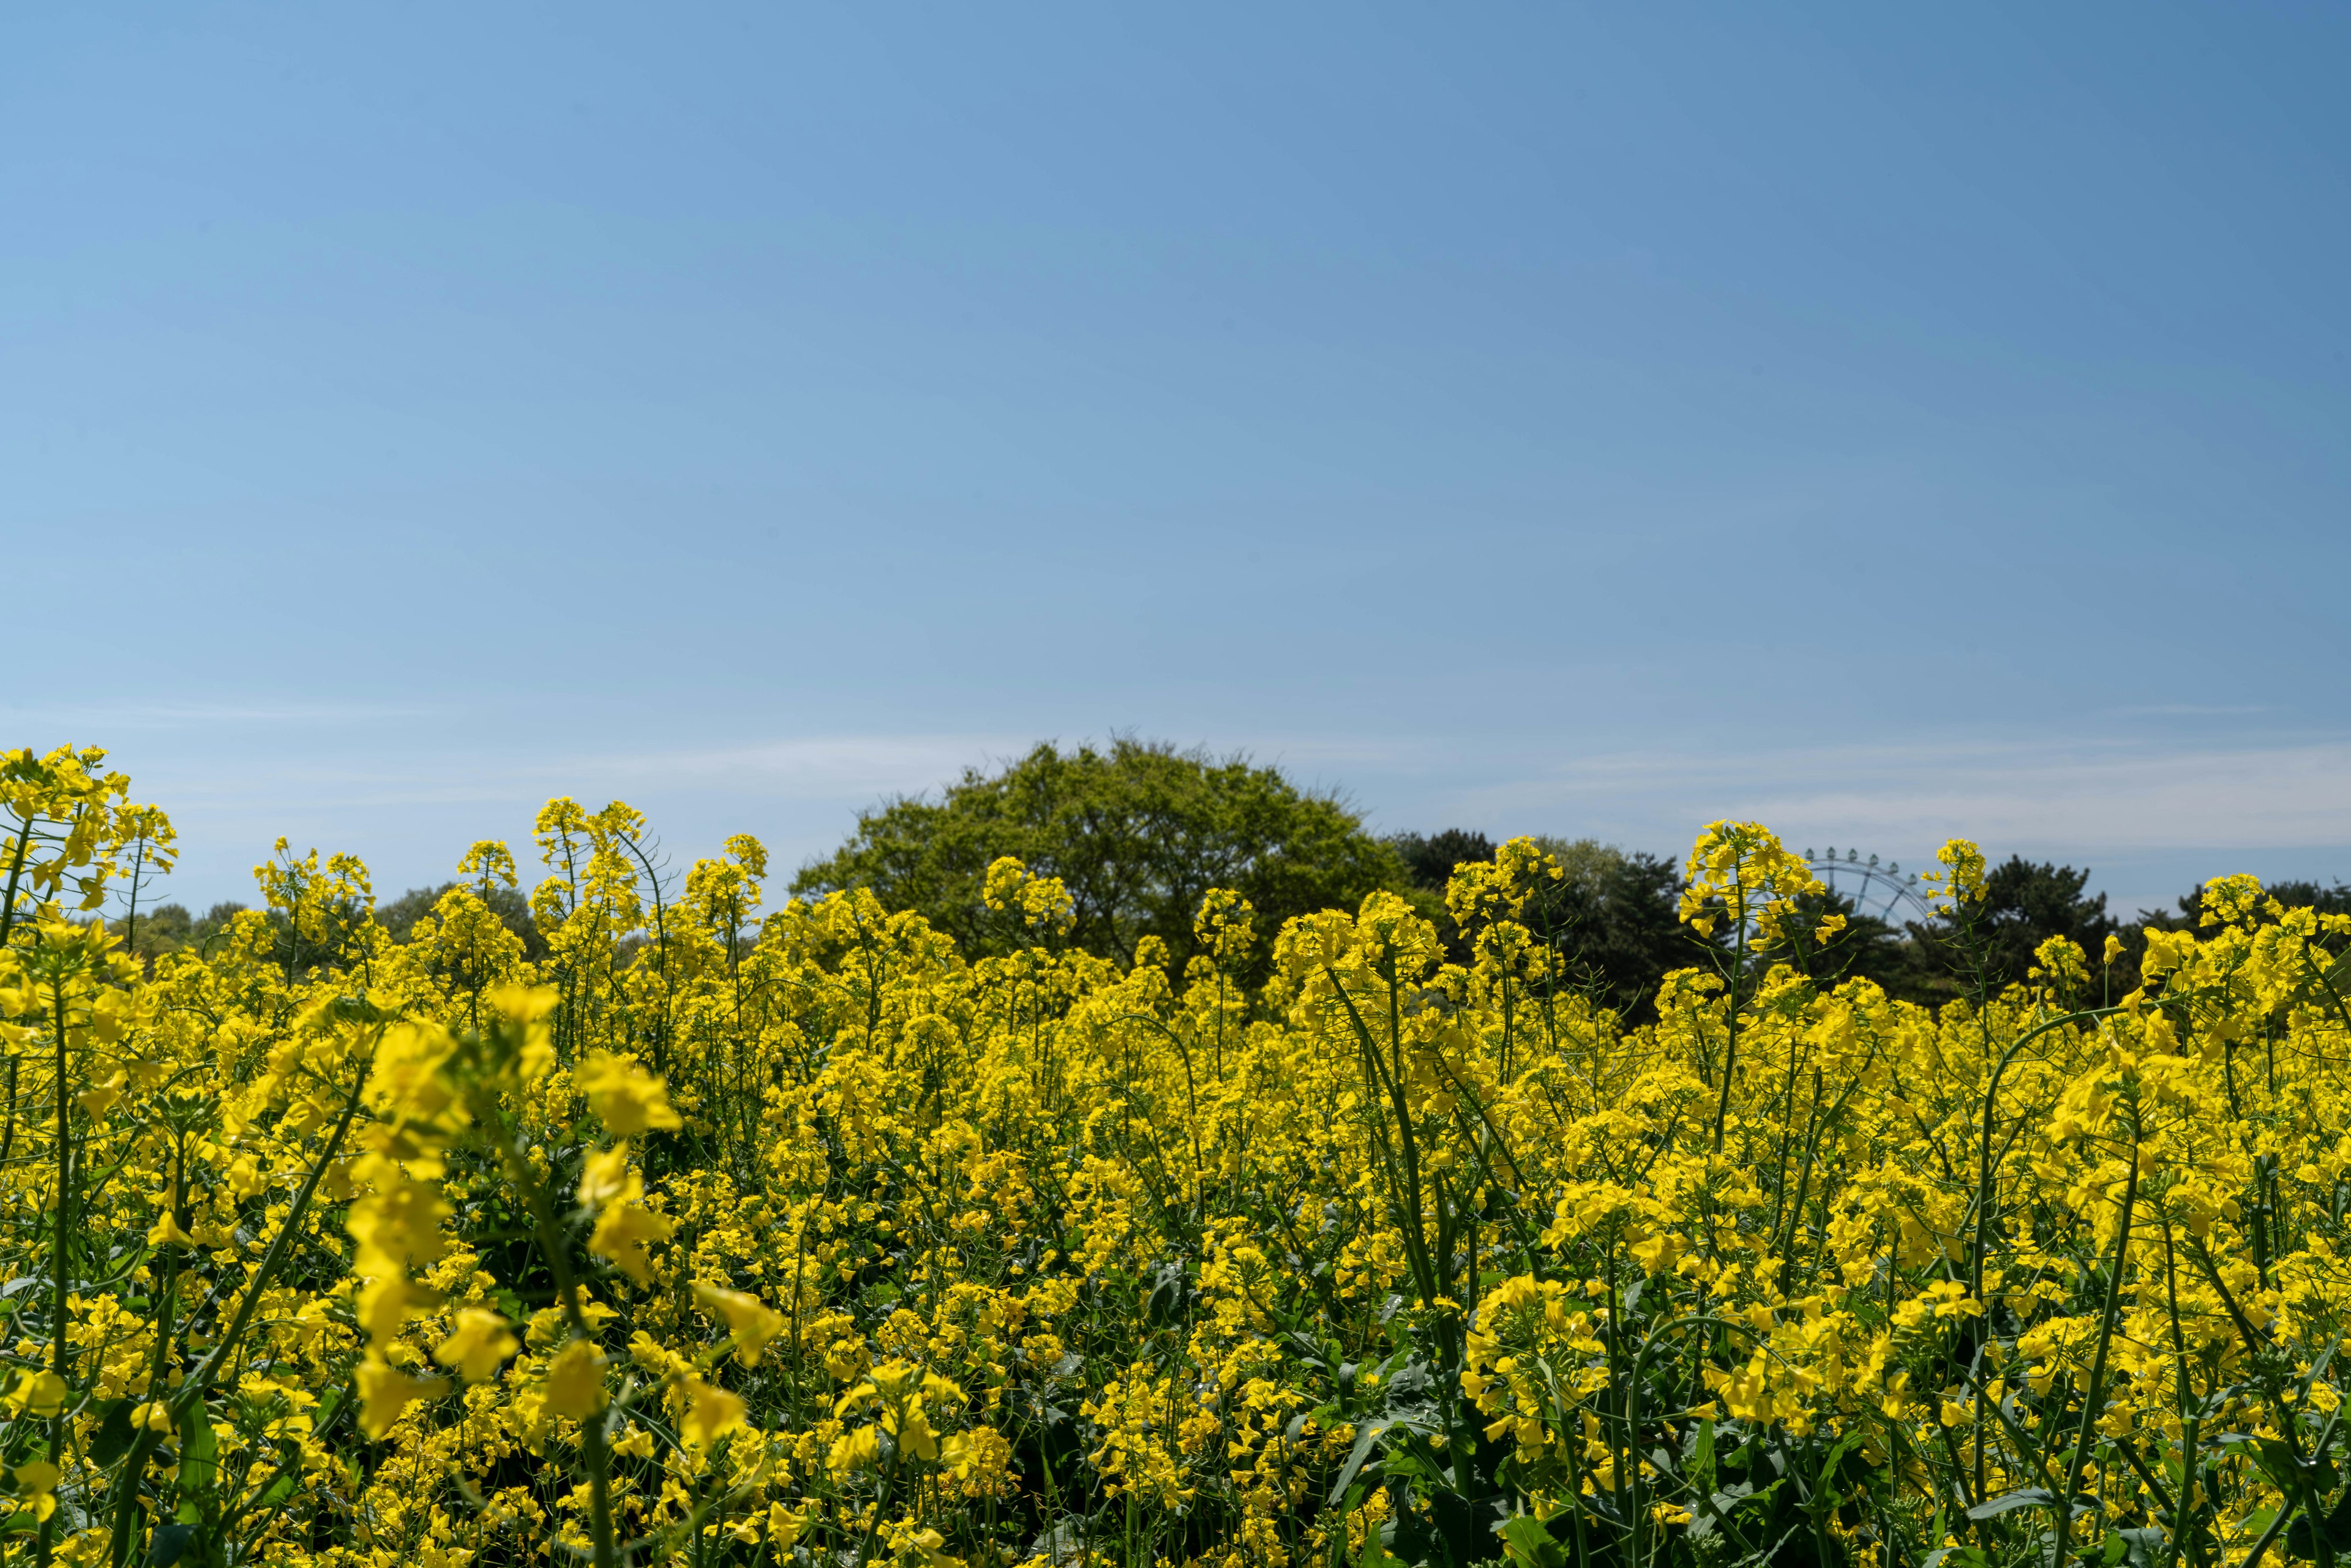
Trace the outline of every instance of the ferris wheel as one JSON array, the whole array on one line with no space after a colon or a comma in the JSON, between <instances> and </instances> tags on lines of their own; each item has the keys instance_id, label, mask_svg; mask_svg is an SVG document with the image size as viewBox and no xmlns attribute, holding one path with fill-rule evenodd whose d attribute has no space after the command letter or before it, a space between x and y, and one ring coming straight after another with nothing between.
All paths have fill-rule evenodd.
<instances>
[{"instance_id":1,"label":"ferris wheel","mask_svg":"<svg viewBox=\"0 0 2351 1568\"><path fill-rule=\"evenodd\" d=\"M1937 913L1928 903L1917 874L1903 873L1897 862L1880 863L1880 857L1873 853L1864 858L1859 851L1849 847L1841 856L1832 846L1817 853L1807 848L1804 858L1813 873L1836 894L1851 901L1856 914L1869 916L1897 928L1907 922L1929 923Z\"/></svg>"}]
</instances>

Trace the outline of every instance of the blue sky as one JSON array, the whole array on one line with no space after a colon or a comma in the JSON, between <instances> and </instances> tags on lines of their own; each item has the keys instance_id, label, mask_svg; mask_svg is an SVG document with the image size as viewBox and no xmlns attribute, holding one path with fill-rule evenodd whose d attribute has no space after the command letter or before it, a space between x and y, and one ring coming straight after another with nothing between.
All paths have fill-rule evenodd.
<instances>
[{"instance_id":1,"label":"blue sky","mask_svg":"<svg viewBox=\"0 0 2351 1568\"><path fill-rule=\"evenodd\" d=\"M2351 14L2338 7L79 7L15 18L0 63L0 491L14 632L5 744L103 743L183 829L182 898L240 896L274 836L363 854L384 892L440 879L475 837L521 838L550 793L643 806L682 860L750 830L790 863L836 842L861 806L1027 746L1129 731L1252 753L1352 796L1378 827L1568 832L1676 852L1711 817L1761 815L1792 839L1918 859L1947 835L2090 865L2126 909L2224 871L2351 877L2351 685L2344 678L2351 348Z\"/></svg>"}]
</instances>

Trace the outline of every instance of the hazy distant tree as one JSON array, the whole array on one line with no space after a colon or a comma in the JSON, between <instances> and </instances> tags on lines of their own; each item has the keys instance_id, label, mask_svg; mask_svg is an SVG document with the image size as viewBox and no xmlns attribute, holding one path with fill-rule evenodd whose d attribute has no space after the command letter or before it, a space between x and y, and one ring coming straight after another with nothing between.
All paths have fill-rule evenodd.
<instances>
[{"instance_id":1,"label":"hazy distant tree","mask_svg":"<svg viewBox=\"0 0 2351 1568\"><path fill-rule=\"evenodd\" d=\"M1408 832L1389 835L1384 841L1397 852L1410 883L1403 892L1422 916L1434 925L1450 962L1467 965L1472 956L1444 899L1444 891L1458 866L1492 859L1494 844L1483 831L1450 828L1433 834Z\"/></svg>"},{"instance_id":2,"label":"hazy distant tree","mask_svg":"<svg viewBox=\"0 0 2351 1568\"><path fill-rule=\"evenodd\" d=\"M1561 865L1563 875L1556 889L1530 908L1528 921L1560 951L1570 973L1590 985L1600 1000L1630 1017L1650 1017L1658 983L1668 971L1705 962L1704 947L1677 919L1683 879L1672 860L1643 852L1630 852L1587 838L1573 841L1541 836L1537 841Z\"/></svg>"},{"instance_id":3,"label":"hazy distant tree","mask_svg":"<svg viewBox=\"0 0 2351 1568\"><path fill-rule=\"evenodd\" d=\"M998 923L987 918L980 891L987 866L999 856L1017 856L1036 874L1062 878L1075 903L1071 941L1088 951L1125 960L1144 934L1162 937L1180 966L1194 949L1192 920L1209 888L1227 887L1246 895L1257 911L1260 966L1282 921L1331 907L1353 912L1370 891L1408 885L1395 850L1364 831L1359 816L1334 795L1301 790L1274 768L1122 737L1103 750L1087 745L1066 754L1049 742L991 773L970 768L936 800L904 796L861 816L856 832L836 853L803 867L791 891L809 895L852 886L870 887L886 907L917 911L971 952L993 951L1007 940Z\"/></svg>"},{"instance_id":4,"label":"hazy distant tree","mask_svg":"<svg viewBox=\"0 0 2351 1568\"><path fill-rule=\"evenodd\" d=\"M517 889L493 884L485 901L505 927L523 942L527 958L535 963L546 958L549 950L530 913L528 897ZM407 943L417 920L432 914L439 900L460 884L451 881L433 888L414 888L377 907L376 917L396 942Z\"/></svg>"},{"instance_id":5,"label":"hazy distant tree","mask_svg":"<svg viewBox=\"0 0 2351 1568\"><path fill-rule=\"evenodd\" d=\"M1492 860L1495 847L1485 832L1468 830L1448 829L1430 835L1410 832L1391 835L1386 841L1396 850L1415 887L1442 894L1456 866L1462 863Z\"/></svg>"},{"instance_id":6,"label":"hazy distant tree","mask_svg":"<svg viewBox=\"0 0 2351 1568\"><path fill-rule=\"evenodd\" d=\"M1538 835L1535 841L1562 866L1562 880L1541 887L1523 915L1531 930L1559 950L1566 980L1628 1016L1646 1017L1660 979L1669 970L1704 961L1704 952L1677 918L1681 880L1673 862L1646 852L1630 852L1589 838L1574 840ZM1443 903L1442 893L1458 864L1492 859L1495 842L1481 831L1453 828L1431 834L1400 833L1388 838L1413 881L1415 901L1437 925L1452 962L1467 964L1471 955Z\"/></svg>"},{"instance_id":7,"label":"hazy distant tree","mask_svg":"<svg viewBox=\"0 0 2351 1568\"><path fill-rule=\"evenodd\" d=\"M193 916L185 906L173 901L138 912L134 924L121 916L109 922L108 928L119 936L129 935L131 951L144 960L151 972L157 957L185 948L201 946L225 928L230 919L247 906L231 900L214 904L202 916Z\"/></svg>"},{"instance_id":8,"label":"hazy distant tree","mask_svg":"<svg viewBox=\"0 0 2351 1568\"><path fill-rule=\"evenodd\" d=\"M1826 888L1822 893L1797 898L1797 915L1787 923L1792 949L1787 958L1823 989L1854 978L1868 978L1896 996L1917 1000L1921 996L1909 936L1881 917L1863 913L1853 898ZM1824 917L1834 914L1844 917L1844 925L1823 940L1815 936Z\"/></svg>"},{"instance_id":9,"label":"hazy distant tree","mask_svg":"<svg viewBox=\"0 0 2351 1568\"><path fill-rule=\"evenodd\" d=\"M144 961L151 972L155 959L188 946L195 923L189 910L182 904L172 901L138 912L134 921L127 917L119 917L107 923L109 927L119 938L128 933L130 951Z\"/></svg>"},{"instance_id":10,"label":"hazy distant tree","mask_svg":"<svg viewBox=\"0 0 2351 1568\"><path fill-rule=\"evenodd\" d=\"M2107 895L2085 893L2092 870L2011 858L1988 873L1982 899L1966 912L1945 912L1930 923L1908 923L1907 959L1891 989L1928 1002L1972 994L1980 983L1988 995L2028 980L2037 946L2053 936L2066 936L2082 947L2095 977L2098 977L2105 938L2125 929L2106 910ZM2108 976L2117 996L2137 982L2134 951L2127 968Z\"/></svg>"},{"instance_id":11,"label":"hazy distant tree","mask_svg":"<svg viewBox=\"0 0 2351 1568\"><path fill-rule=\"evenodd\" d=\"M2351 884L2338 881L2330 886L2309 880L2292 879L2264 884L2263 892L2284 910L2310 907L2323 914L2351 914ZM2142 922L2162 927L2195 929L2200 927L2205 891L2201 883L2177 900L2179 913L2142 911ZM2271 919L2264 908L2257 917L2266 925Z\"/></svg>"}]
</instances>

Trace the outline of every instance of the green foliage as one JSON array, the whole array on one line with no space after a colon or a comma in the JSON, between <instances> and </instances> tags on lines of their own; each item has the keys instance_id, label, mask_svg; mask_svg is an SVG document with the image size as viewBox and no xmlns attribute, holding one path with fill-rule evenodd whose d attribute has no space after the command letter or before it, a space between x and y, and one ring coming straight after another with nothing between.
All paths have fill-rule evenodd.
<instances>
[{"instance_id":1,"label":"green foliage","mask_svg":"<svg viewBox=\"0 0 2351 1568\"><path fill-rule=\"evenodd\" d=\"M2095 970L2107 936L2125 930L2106 911L2106 895L2084 894L2092 869L2031 862L2014 855L1987 874L1983 896L1958 917L1948 912L1930 924L1909 923L1909 941L1902 961L1877 977L1894 994L1925 1002L1974 994L1980 983L1987 995L2028 981L2037 946L2053 937L2064 936L2079 946ZM2117 996L2137 985L2136 968L2112 977Z\"/></svg>"},{"instance_id":2,"label":"green foliage","mask_svg":"<svg viewBox=\"0 0 2351 1568\"><path fill-rule=\"evenodd\" d=\"M1992 943L1985 962L1995 985L2022 984L2034 963L2034 948L2052 936L2067 936L2095 957L2107 936L2119 931L2121 925L2106 912L2106 896L2084 894L2091 869L2030 862L2014 855L1989 873L1982 904Z\"/></svg>"},{"instance_id":3,"label":"green foliage","mask_svg":"<svg viewBox=\"0 0 2351 1568\"><path fill-rule=\"evenodd\" d=\"M1495 845L1483 831L1449 828L1435 834L1407 832L1390 835L1385 841L1402 861L1410 884L1403 891L1418 915L1435 925L1449 962L1467 965L1472 961L1468 945L1443 899L1445 889L1457 865L1492 860Z\"/></svg>"},{"instance_id":4,"label":"green foliage","mask_svg":"<svg viewBox=\"0 0 2351 1568\"><path fill-rule=\"evenodd\" d=\"M201 948L205 942L225 929L232 917L247 906L233 901L222 901L212 905L199 917L177 902L168 903L108 922L108 930L125 940L130 950L150 966L161 956L192 947Z\"/></svg>"},{"instance_id":5,"label":"green foliage","mask_svg":"<svg viewBox=\"0 0 2351 1568\"><path fill-rule=\"evenodd\" d=\"M1851 978L1868 978L1903 999L1920 1000L1928 994L1918 982L1918 957L1912 939L1884 919L1860 912L1854 899L1829 889L1796 899L1797 917L1789 924L1799 933L1792 941L1793 961L1818 984L1829 985ZM1814 935L1824 915L1844 915L1846 924L1824 940Z\"/></svg>"},{"instance_id":6,"label":"green foliage","mask_svg":"<svg viewBox=\"0 0 2351 1568\"><path fill-rule=\"evenodd\" d=\"M1142 936L1157 936L1180 965L1195 951L1192 918L1209 888L1230 888L1249 899L1268 933L1293 915L1336 908L1352 911L1373 890L1403 888L1406 873L1395 849L1364 831L1359 816L1334 796L1299 789L1273 768L1122 737L1103 750L1085 746L1067 754L1047 742L994 774L970 768L937 800L901 798L861 817L857 831L836 854L803 867L791 886L800 895L865 886L891 909L916 911L972 953L1008 951L1006 932L987 920L980 890L987 866L999 856L1017 856L1037 875L1061 878L1074 901L1071 943L1098 956L1129 959Z\"/></svg>"},{"instance_id":7,"label":"green foliage","mask_svg":"<svg viewBox=\"0 0 2351 1568\"><path fill-rule=\"evenodd\" d=\"M516 889L494 884L487 887L467 884L476 896L481 897L501 924L524 944L526 956L532 962L541 962L549 956L548 944L533 919L528 897ZM462 884L453 881L430 888L411 889L396 899L378 907L374 915L397 942L407 943L417 920L431 915L441 899Z\"/></svg>"},{"instance_id":8,"label":"green foliage","mask_svg":"<svg viewBox=\"0 0 2351 1568\"><path fill-rule=\"evenodd\" d=\"M2085 893L2092 869L2011 857L1988 873L1983 897L1964 913L1897 925L1857 909L1853 900L1833 892L1804 895L1793 925L1809 934L1828 913L1844 915L1845 926L1823 942L1802 936L1789 956L1823 984L1865 977L1896 998L1931 1005L2030 983L2038 946L2063 936L2081 947L2091 967L2094 990L2116 998L2139 986L2140 929L2198 930L2204 908L2201 886L2178 900L2179 913L2142 912L2140 921L2125 924L2109 914L2105 895ZM1651 1019L1656 987L1666 972L1705 961L1703 951L1675 916L1683 880L1674 861L1585 839L1538 836L1536 841L1563 868L1563 880L1533 901L1526 922L1564 956L1569 977L1634 1022ZM1492 858L1494 843L1484 831L1455 828L1431 834L1400 833L1387 840L1407 870L1418 912L1437 925L1453 962L1467 963L1469 955L1442 903L1442 891L1456 864ZM2268 890L2283 907L2351 914L2351 883L2282 882ZM2109 968L2101 965L2109 935L2121 936L2125 949Z\"/></svg>"},{"instance_id":9,"label":"green foliage","mask_svg":"<svg viewBox=\"0 0 2351 1568\"><path fill-rule=\"evenodd\" d=\"M2312 880L2290 880L2264 885L2263 893L2283 911L2309 906L2322 914L2351 914L2351 884L2337 881L2330 888ZM2177 900L2179 915L2142 911L2145 925L2164 929L2199 929L2203 923L2205 889L2200 885ZM2275 918L2263 904L2253 915L2259 924L2274 924Z\"/></svg>"},{"instance_id":10,"label":"green foliage","mask_svg":"<svg viewBox=\"0 0 2351 1568\"><path fill-rule=\"evenodd\" d=\"M1536 841L1560 863L1563 879L1529 911L1528 924L1567 956L1569 970L1592 987L1598 1000L1634 1019L1650 1017L1659 980L1669 971L1703 962L1703 950L1676 915L1683 881L1673 861L1649 853L1625 851L1588 838L1572 841L1539 836Z\"/></svg>"},{"instance_id":11,"label":"green foliage","mask_svg":"<svg viewBox=\"0 0 2351 1568\"><path fill-rule=\"evenodd\" d=\"M1570 981L1630 1019L1649 1016L1657 984L1666 973L1700 961L1700 948L1676 917L1682 880L1671 860L1599 842L1537 835L1536 842L1561 865L1562 879L1540 888L1525 916L1529 927L1563 955ZM1451 961L1467 965L1472 956L1443 900L1443 891L1458 864L1492 860L1495 845L1484 831L1455 828L1431 834L1400 833L1388 838L1412 879L1415 905L1437 925Z\"/></svg>"},{"instance_id":12,"label":"green foliage","mask_svg":"<svg viewBox=\"0 0 2351 1568\"><path fill-rule=\"evenodd\" d=\"M1386 841L1397 852L1414 887L1441 895L1454 870L1458 864L1491 860L1496 846L1483 831L1449 828L1431 836L1412 832L1392 835Z\"/></svg>"}]
</instances>

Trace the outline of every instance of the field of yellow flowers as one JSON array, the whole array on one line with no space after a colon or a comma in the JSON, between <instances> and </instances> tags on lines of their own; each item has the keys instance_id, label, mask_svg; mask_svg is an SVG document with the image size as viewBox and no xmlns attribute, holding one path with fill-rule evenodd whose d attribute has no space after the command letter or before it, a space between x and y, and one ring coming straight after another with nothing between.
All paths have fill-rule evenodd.
<instances>
[{"instance_id":1,"label":"field of yellow flowers","mask_svg":"<svg viewBox=\"0 0 2351 1568\"><path fill-rule=\"evenodd\" d=\"M2147 935L2143 990L2105 996L2101 956L2052 941L2032 986L1925 1009L1804 972L1819 905L1806 867L1753 823L1708 827L1688 862L1692 967L1670 977L1655 1023L1632 1028L1562 979L1522 915L1552 867L1528 840L1457 872L1447 897L1475 961L1449 966L1430 925L1390 894L1265 932L1237 896L1211 893L1197 915L1204 955L1176 975L1155 942L1118 965L1063 946L1064 891L1003 860L986 902L1028 945L982 960L860 892L763 910L764 851L747 837L666 883L632 809L552 801L538 818L539 964L484 902L521 874L503 844L475 845L433 916L394 944L357 862L282 853L259 873L268 907L144 973L103 924L171 863L171 827L92 751L0 755L0 1273L2 1552L45 1563L1000 1564L1838 1564L1959 1568L2012 1563L2226 1568L2351 1555L2351 1457L2335 1366L2351 1315L2348 920L2277 907L2246 877L2212 883L2201 932ZM1963 930L1983 860L1954 841L1938 883Z\"/></svg>"}]
</instances>

